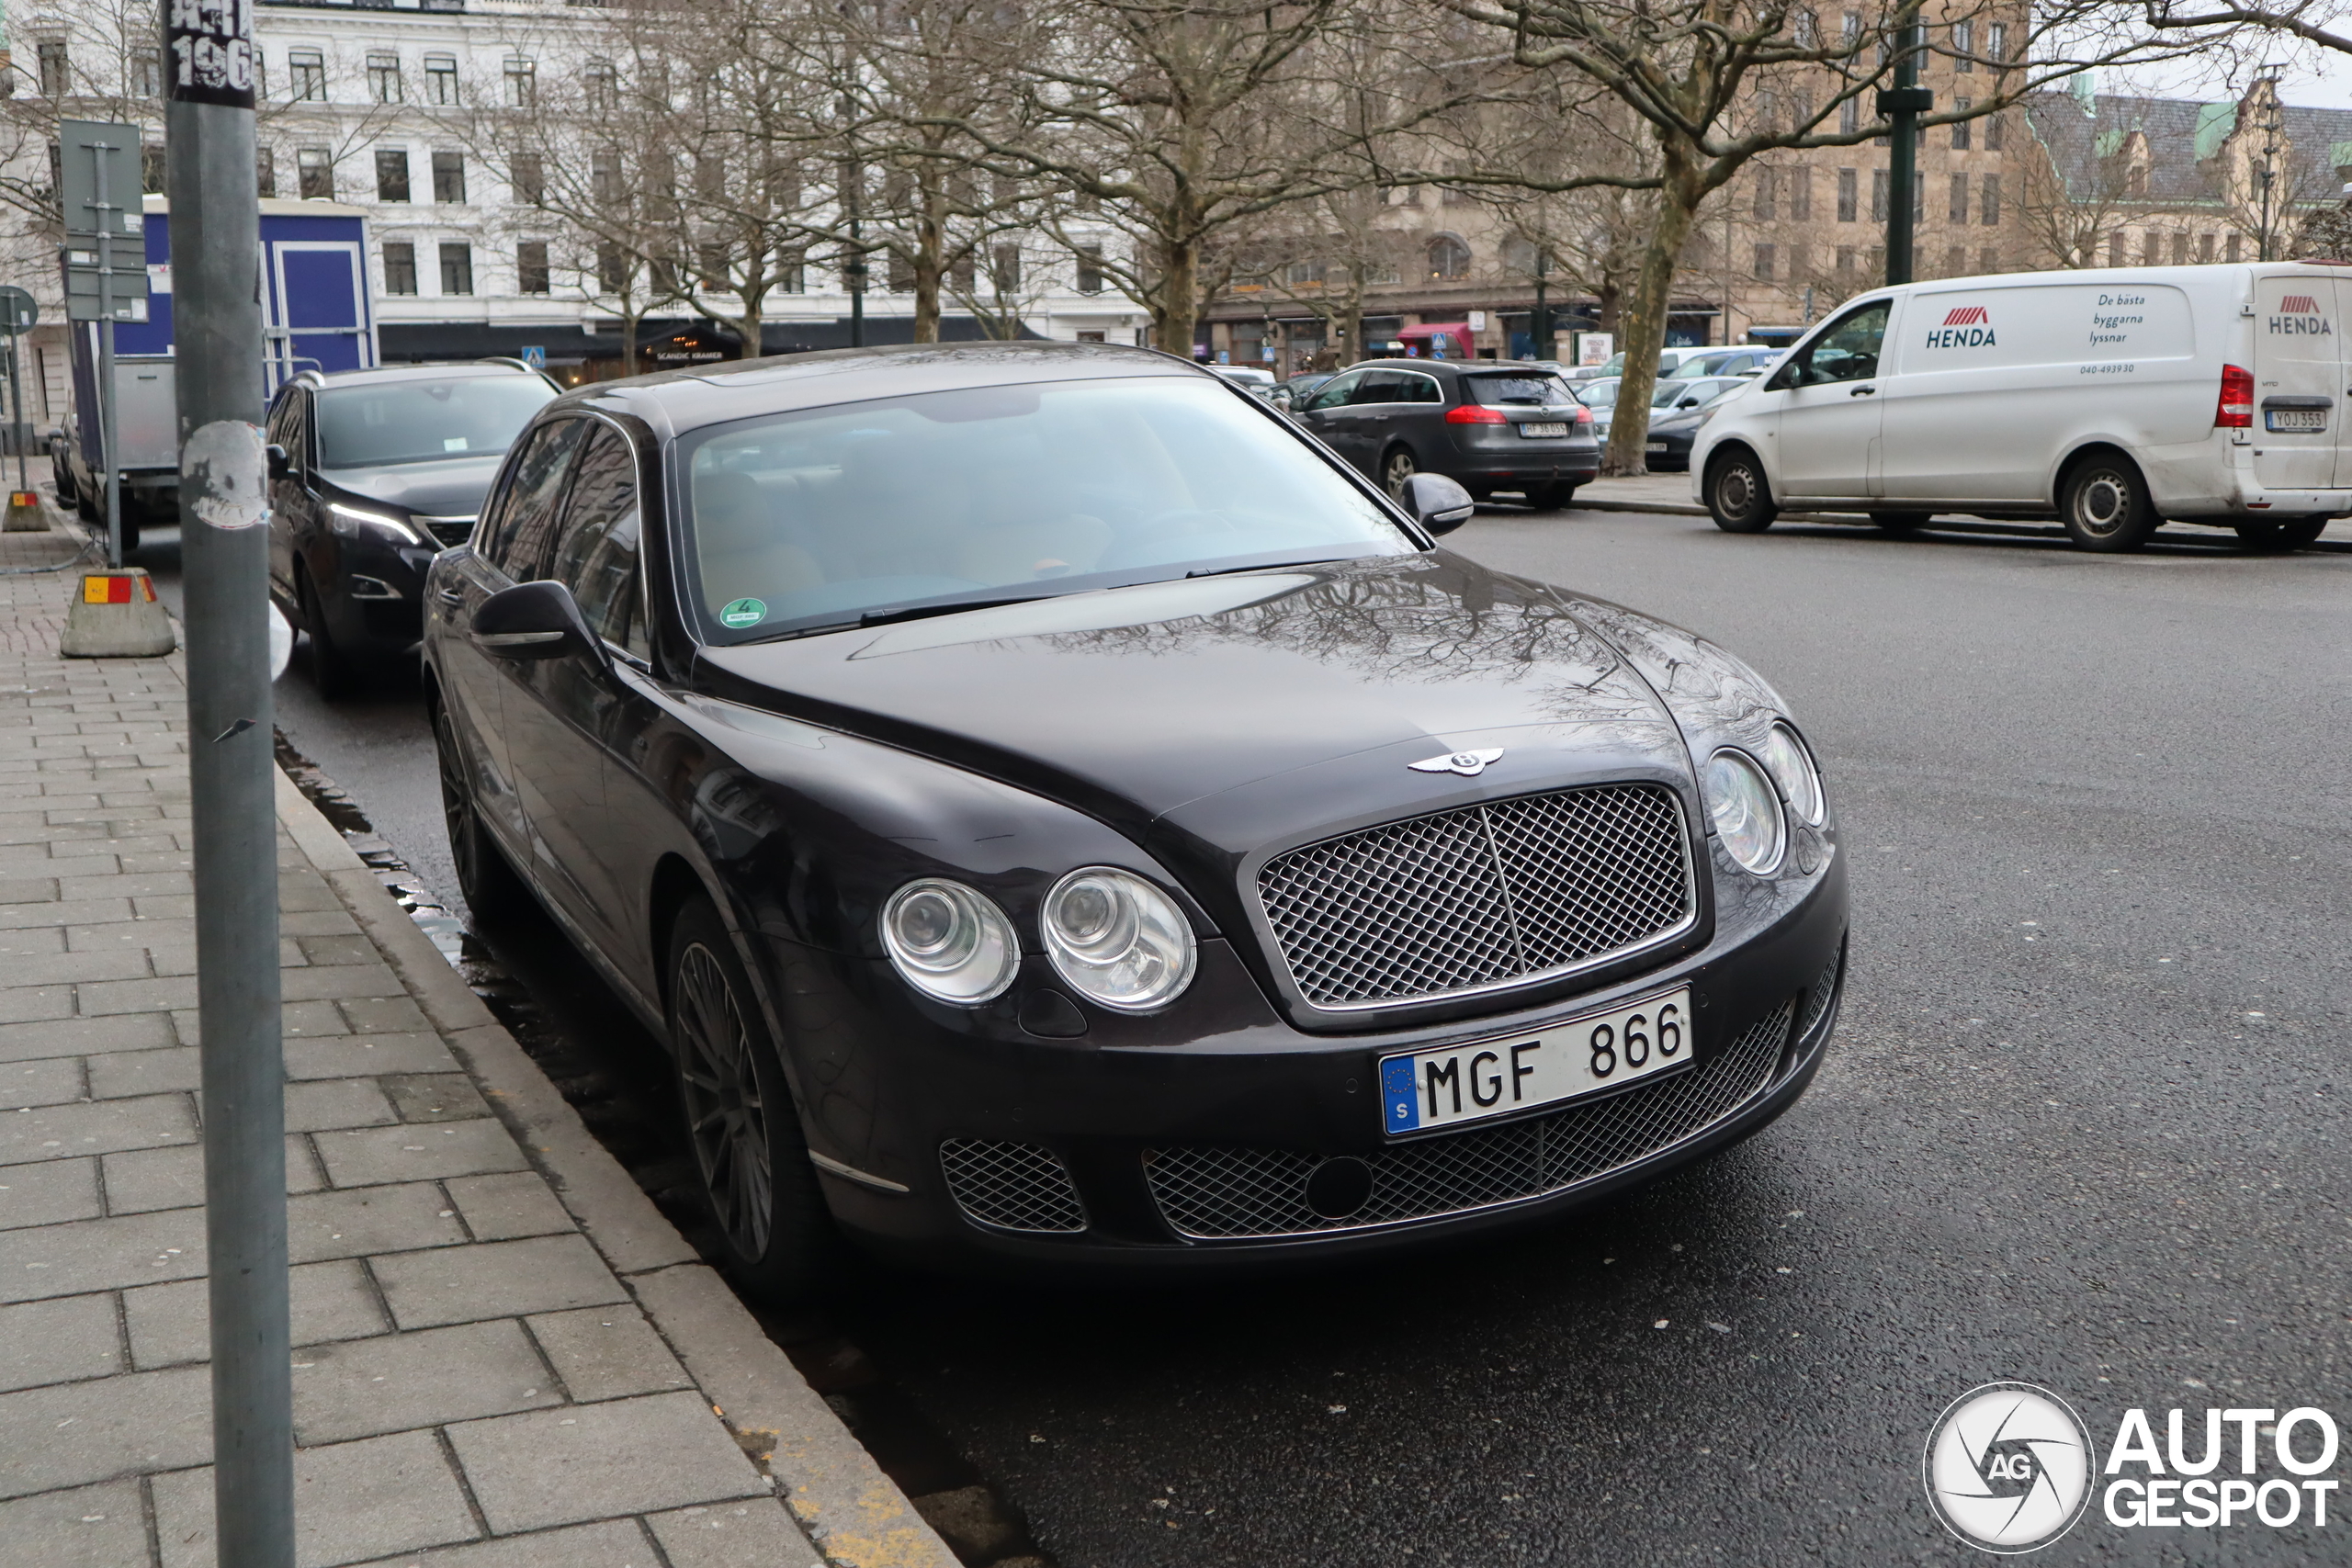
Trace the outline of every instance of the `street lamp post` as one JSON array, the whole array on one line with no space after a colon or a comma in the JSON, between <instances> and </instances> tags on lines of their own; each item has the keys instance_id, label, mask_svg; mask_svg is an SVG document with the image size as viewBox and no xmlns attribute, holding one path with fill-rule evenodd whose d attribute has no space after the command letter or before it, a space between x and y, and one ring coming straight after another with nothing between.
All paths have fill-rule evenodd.
<instances>
[{"instance_id":1,"label":"street lamp post","mask_svg":"<svg viewBox=\"0 0 2352 1568\"><path fill-rule=\"evenodd\" d=\"M1894 67L1894 86L1877 95L1877 113L1890 123L1890 159L1884 282L1889 285L1910 283L1915 277L1915 205L1917 201L1918 116L1932 109L1932 92L1918 85L1918 53L1924 43L1924 28L1916 22L1902 29Z\"/></svg>"}]
</instances>

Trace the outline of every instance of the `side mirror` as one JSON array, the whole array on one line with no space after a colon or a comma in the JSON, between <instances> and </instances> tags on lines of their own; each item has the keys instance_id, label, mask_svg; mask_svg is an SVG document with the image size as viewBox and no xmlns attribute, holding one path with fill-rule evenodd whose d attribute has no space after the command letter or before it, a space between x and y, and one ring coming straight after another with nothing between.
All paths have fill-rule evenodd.
<instances>
[{"instance_id":1,"label":"side mirror","mask_svg":"<svg viewBox=\"0 0 2352 1568\"><path fill-rule=\"evenodd\" d=\"M272 443L266 446L266 459L268 477L273 479L287 478L290 470L290 456L281 444Z\"/></svg>"},{"instance_id":2,"label":"side mirror","mask_svg":"<svg viewBox=\"0 0 2352 1568\"><path fill-rule=\"evenodd\" d=\"M1468 491L1453 479L1432 473L1419 473L1408 479L1402 498L1418 521L1430 535L1442 535L1464 524L1475 514L1475 501Z\"/></svg>"},{"instance_id":3,"label":"side mirror","mask_svg":"<svg viewBox=\"0 0 2352 1568\"><path fill-rule=\"evenodd\" d=\"M560 581L540 581L515 585L491 595L476 609L469 630L473 642L492 656L512 660L545 660L594 652L600 647L569 590Z\"/></svg>"}]
</instances>

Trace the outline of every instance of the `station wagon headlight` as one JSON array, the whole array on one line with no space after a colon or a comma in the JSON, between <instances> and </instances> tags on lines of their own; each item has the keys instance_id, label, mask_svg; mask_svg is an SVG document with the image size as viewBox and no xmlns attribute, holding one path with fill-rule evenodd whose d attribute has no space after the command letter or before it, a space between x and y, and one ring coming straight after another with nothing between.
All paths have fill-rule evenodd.
<instances>
[{"instance_id":1,"label":"station wagon headlight","mask_svg":"<svg viewBox=\"0 0 2352 1568\"><path fill-rule=\"evenodd\" d=\"M967 886L944 879L921 879L902 886L884 907L880 932L893 965L910 987L940 1001L961 1006L978 1006L1003 993L1013 981L1019 964L1019 945L1010 920L989 898Z\"/></svg>"},{"instance_id":2,"label":"station wagon headlight","mask_svg":"<svg viewBox=\"0 0 2352 1568\"><path fill-rule=\"evenodd\" d=\"M1702 791L1712 822L1726 852L1744 868L1758 875L1767 874L1780 863L1787 833L1778 795L1760 766L1744 752L1726 748L1711 755L1702 772Z\"/></svg>"},{"instance_id":3,"label":"station wagon headlight","mask_svg":"<svg viewBox=\"0 0 2352 1568\"><path fill-rule=\"evenodd\" d=\"M371 531L388 536L401 542L414 545L424 543L411 525L398 516L330 502L327 507L331 533L345 537L358 537Z\"/></svg>"},{"instance_id":4,"label":"station wagon headlight","mask_svg":"<svg viewBox=\"0 0 2352 1568\"><path fill-rule=\"evenodd\" d=\"M1824 793L1818 772L1804 744L1785 723L1775 723L1761 748L1761 760L1794 815L1807 825L1818 825L1824 817Z\"/></svg>"},{"instance_id":5,"label":"station wagon headlight","mask_svg":"<svg viewBox=\"0 0 2352 1568\"><path fill-rule=\"evenodd\" d=\"M1166 1005L1187 987L1196 966L1196 945L1188 919L1168 897L1138 876L1110 867L1091 867L1073 872L1057 882L1044 902L1042 926L1049 958L1062 979L1087 998L1117 1012L1146 1012Z\"/></svg>"}]
</instances>

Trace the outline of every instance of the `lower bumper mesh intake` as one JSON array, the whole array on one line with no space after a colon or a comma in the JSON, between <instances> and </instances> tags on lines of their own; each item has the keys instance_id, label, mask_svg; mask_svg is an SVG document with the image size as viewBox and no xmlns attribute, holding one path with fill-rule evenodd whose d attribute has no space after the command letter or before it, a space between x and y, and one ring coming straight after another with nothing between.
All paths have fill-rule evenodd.
<instances>
[{"instance_id":1,"label":"lower bumper mesh intake","mask_svg":"<svg viewBox=\"0 0 2352 1568\"><path fill-rule=\"evenodd\" d=\"M1361 1206L1337 1218L1310 1207L1307 1187L1324 1156L1293 1151L1197 1145L1152 1150L1145 1154L1147 1180L1165 1221L1182 1235L1206 1240L1260 1238L1352 1230L1464 1212L1560 1191L1684 1141L1731 1114L1768 1088L1791 1035L1798 998L1793 998L1757 1021L1703 1065L1657 1083L1540 1117L1388 1146L1361 1158L1369 1170L1370 1190Z\"/></svg>"},{"instance_id":2,"label":"lower bumper mesh intake","mask_svg":"<svg viewBox=\"0 0 2352 1568\"><path fill-rule=\"evenodd\" d=\"M951 1194L968 1219L989 1228L1019 1232L1065 1234L1087 1230L1088 1216L1072 1179L1058 1155L1040 1145L1021 1142L950 1138L940 1144L941 1167Z\"/></svg>"}]
</instances>

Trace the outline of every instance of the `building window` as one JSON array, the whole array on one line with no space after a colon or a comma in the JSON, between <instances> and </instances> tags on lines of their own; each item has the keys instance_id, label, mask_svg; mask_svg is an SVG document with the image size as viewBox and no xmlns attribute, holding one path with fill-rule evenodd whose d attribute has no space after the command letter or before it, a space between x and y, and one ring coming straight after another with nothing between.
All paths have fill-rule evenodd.
<instances>
[{"instance_id":1,"label":"building window","mask_svg":"<svg viewBox=\"0 0 2352 1568\"><path fill-rule=\"evenodd\" d=\"M1962 276L1966 272L1966 252L1964 247L1956 245L1949 248L1946 260L1945 276L1951 278Z\"/></svg>"},{"instance_id":2,"label":"building window","mask_svg":"<svg viewBox=\"0 0 2352 1568\"><path fill-rule=\"evenodd\" d=\"M298 50L289 52L290 95L294 100L325 101L328 96L323 55L316 50Z\"/></svg>"},{"instance_id":3,"label":"building window","mask_svg":"<svg viewBox=\"0 0 2352 1568\"><path fill-rule=\"evenodd\" d=\"M990 284L999 296L1012 295L1021 288L1022 268L1021 247L1016 243L1001 243L993 248L990 259Z\"/></svg>"},{"instance_id":4,"label":"building window","mask_svg":"<svg viewBox=\"0 0 2352 1568\"><path fill-rule=\"evenodd\" d=\"M2162 258L2160 232L2151 230L2143 233L2143 239L2141 265L2151 266L2161 265Z\"/></svg>"},{"instance_id":5,"label":"building window","mask_svg":"<svg viewBox=\"0 0 2352 1568\"><path fill-rule=\"evenodd\" d=\"M599 152L592 155L591 171L591 198L600 206L616 207L622 201L625 189L623 174L617 153Z\"/></svg>"},{"instance_id":6,"label":"building window","mask_svg":"<svg viewBox=\"0 0 2352 1568\"><path fill-rule=\"evenodd\" d=\"M1987 174L1980 177L1981 224L1987 227L1998 227L2001 221L2001 183L1999 175Z\"/></svg>"},{"instance_id":7,"label":"building window","mask_svg":"<svg viewBox=\"0 0 2352 1568\"><path fill-rule=\"evenodd\" d=\"M1873 285L1883 280L1885 274L1885 254L1883 245L1871 246L1867 253L1868 277Z\"/></svg>"},{"instance_id":8,"label":"building window","mask_svg":"<svg viewBox=\"0 0 2352 1568\"><path fill-rule=\"evenodd\" d=\"M1951 128L1951 147L1956 151L1969 151L1972 144L1972 121L1963 119L1954 123ZM1967 112L1973 105L1973 99L1962 96L1954 99L1955 109L1962 113Z\"/></svg>"},{"instance_id":9,"label":"building window","mask_svg":"<svg viewBox=\"0 0 2352 1568\"><path fill-rule=\"evenodd\" d=\"M622 293L627 287L628 272L624 254L620 245L604 243L597 247L596 266L598 286L601 292L615 295Z\"/></svg>"},{"instance_id":10,"label":"building window","mask_svg":"<svg viewBox=\"0 0 2352 1568\"><path fill-rule=\"evenodd\" d=\"M1999 22L1988 23L1987 57L1997 68L2007 63L2008 55L2007 45L2008 29L2007 24Z\"/></svg>"},{"instance_id":11,"label":"building window","mask_svg":"<svg viewBox=\"0 0 2352 1568\"><path fill-rule=\"evenodd\" d=\"M1964 174L1954 174L1950 178L1950 195L1948 209L1948 220L1956 224L1965 224L1969 212L1969 197L1968 175Z\"/></svg>"},{"instance_id":12,"label":"building window","mask_svg":"<svg viewBox=\"0 0 2352 1568\"><path fill-rule=\"evenodd\" d=\"M258 195L264 198L275 198L277 193L274 150L266 144L256 147L256 183Z\"/></svg>"},{"instance_id":13,"label":"building window","mask_svg":"<svg viewBox=\"0 0 2352 1568\"><path fill-rule=\"evenodd\" d=\"M1862 18L1860 14L1849 12L1843 15L1841 28L1841 38L1844 44L1849 50L1856 48L1860 41Z\"/></svg>"},{"instance_id":14,"label":"building window","mask_svg":"<svg viewBox=\"0 0 2352 1568\"><path fill-rule=\"evenodd\" d=\"M696 273L699 288L706 293L729 293L731 285L729 251L722 243L707 243L698 248Z\"/></svg>"},{"instance_id":15,"label":"building window","mask_svg":"<svg viewBox=\"0 0 2352 1568\"><path fill-rule=\"evenodd\" d=\"M1753 216L1759 220L1770 220L1776 217L1776 198L1777 171L1768 166L1758 167L1753 206Z\"/></svg>"},{"instance_id":16,"label":"building window","mask_svg":"<svg viewBox=\"0 0 2352 1568\"><path fill-rule=\"evenodd\" d=\"M450 204L464 204L467 198L463 153L438 150L432 154L434 198L436 203Z\"/></svg>"},{"instance_id":17,"label":"building window","mask_svg":"<svg viewBox=\"0 0 2352 1568\"><path fill-rule=\"evenodd\" d=\"M458 68L455 57L447 55L426 55L424 60L426 103L442 106L453 106L458 102Z\"/></svg>"},{"instance_id":18,"label":"building window","mask_svg":"<svg viewBox=\"0 0 2352 1568\"><path fill-rule=\"evenodd\" d=\"M512 107L526 107L536 105L536 65L532 60L511 56L503 63L505 104Z\"/></svg>"},{"instance_id":19,"label":"building window","mask_svg":"<svg viewBox=\"0 0 2352 1568\"><path fill-rule=\"evenodd\" d=\"M1792 36L1795 47L1805 50L1817 48L1819 32L1817 14L1809 7L1798 10L1793 19Z\"/></svg>"},{"instance_id":20,"label":"building window","mask_svg":"<svg viewBox=\"0 0 2352 1568\"><path fill-rule=\"evenodd\" d=\"M521 241L516 247L517 292L526 295L547 295L552 291L548 243L543 241Z\"/></svg>"},{"instance_id":21,"label":"building window","mask_svg":"<svg viewBox=\"0 0 2352 1568\"><path fill-rule=\"evenodd\" d=\"M582 76L582 89L586 106L591 111L605 112L615 108L617 98L617 75L616 68L609 60L593 59L583 65Z\"/></svg>"},{"instance_id":22,"label":"building window","mask_svg":"<svg viewBox=\"0 0 2352 1568\"><path fill-rule=\"evenodd\" d=\"M1851 136L1860 130L1860 116L1858 100L1849 96L1840 102L1838 115L1839 134Z\"/></svg>"},{"instance_id":23,"label":"building window","mask_svg":"<svg viewBox=\"0 0 2352 1568\"><path fill-rule=\"evenodd\" d=\"M257 99L266 102L269 96L268 92L266 58L263 51L256 45L252 53L253 87Z\"/></svg>"},{"instance_id":24,"label":"building window","mask_svg":"<svg viewBox=\"0 0 2352 1568\"><path fill-rule=\"evenodd\" d=\"M1838 169L1838 221L1851 222L1858 220L1858 171L1849 167Z\"/></svg>"},{"instance_id":25,"label":"building window","mask_svg":"<svg viewBox=\"0 0 2352 1568\"><path fill-rule=\"evenodd\" d=\"M2226 236L2224 243L2224 257L2227 262L2237 263L2243 259L2243 234L2233 231Z\"/></svg>"},{"instance_id":26,"label":"building window","mask_svg":"<svg viewBox=\"0 0 2352 1568\"><path fill-rule=\"evenodd\" d=\"M438 247L442 294L446 296L465 296L473 294L473 273L470 245L463 242L441 242Z\"/></svg>"},{"instance_id":27,"label":"building window","mask_svg":"<svg viewBox=\"0 0 2352 1568\"><path fill-rule=\"evenodd\" d=\"M1104 281L1102 262L1102 246L1098 242L1078 245L1075 252L1077 289L1080 294L1096 295L1103 292Z\"/></svg>"},{"instance_id":28,"label":"building window","mask_svg":"<svg viewBox=\"0 0 2352 1568\"><path fill-rule=\"evenodd\" d=\"M1990 275L2002 271L1998 250L1988 246L1980 251L1979 270L1982 274Z\"/></svg>"},{"instance_id":29,"label":"building window","mask_svg":"<svg viewBox=\"0 0 2352 1568\"><path fill-rule=\"evenodd\" d=\"M382 244L382 260L386 294L399 296L414 296L417 292L415 245L410 242L388 242Z\"/></svg>"},{"instance_id":30,"label":"building window","mask_svg":"<svg viewBox=\"0 0 2352 1568\"><path fill-rule=\"evenodd\" d=\"M797 295L806 291L805 254L797 249L779 253L775 275L777 290ZM968 291L972 282L972 258L968 251L962 259L958 280Z\"/></svg>"},{"instance_id":31,"label":"building window","mask_svg":"<svg viewBox=\"0 0 2352 1568\"><path fill-rule=\"evenodd\" d=\"M1429 243L1426 254L1429 277L1433 280L1449 281L1465 279L1469 275L1473 260L1470 247L1459 236L1442 234Z\"/></svg>"},{"instance_id":32,"label":"building window","mask_svg":"<svg viewBox=\"0 0 2352 1568\"><path fill-rule=\"evenodd\" d=\"M407 203L411 200L409 161L406 150L379 150L374 153L378 201Z\"/></svg>"},{"instance_id":33,"label":"building window","mask_svg":"<svg viewBox=\"0 0 2352 1568\"><path fill-rule=\"evenodd\" d=\"M142 190L144 194L161 194L164 192L167 179L167 158L165 146L158 143L146 143L141 146L141 170Z\"/></svg>"},{"instance_id":34,"label":"building window","mask_svg":"<svg viewBox=\"0 0 2352 1568\"><path fill-rule=\"evenodd\" d=\"M1969 73L1974 71L1974 29L1973 21L1962 20L1952 23L1951 32L1955 73Z\"/></svg>"},{"instance_id":35,"label":"building window","mask_svg":"<svg viewBox=\"0 0 2352 1568\"><path fill-rule=\"evenodd\" d=\"M135 96L150 98L160 98L163 95L163 73L160 55L158 51L142 50L135 52L131 60L131 78Z\"/></svg>"},{"instance_id":36,"label":"building window","mask_svg":"<svg viewBox=\"0 0 2352 1568\"><path fill-rule=\"evenodd\" d=\"M1776 259L1776 247L1770 243L1758 243L1754 247L1753 266L1753 276L1759 281L1770 282L1774 277Z\"/></svg>"},{"instance_id":37,"label":"building window","mask_svg":"<svg viewBox=\"0 0 2352 1568\"><path fill-rule=\"evenodd\" d=\"M366 69L370 96L373 102L386 105L402 102L400 62L396 53L370 51L366 58Z\"/></svg>"},{"instance_id":38,"label":"building window","mask_svg":"<svg viewBox=\"0 0 2352 1568\"><path fill-rule=\"evenodd\" d=\"M2003 151L2006 116L2000 112L1984 117L1984 149L1990 152Z\"/></svg>"},{"instance_id":39,"label":"building window","mask_svg":"<svg viewBox=\"0 0 2352 1568\"><path fill-rule=\"evenodd\" d=\"M2173 233L2171 250L2173 265L2186 265L2189 263L2191 238L2187 231L2182 231Z\"/></svg>"},{"instance_id":40,"label":"building window","mask_svg":"<svg viewBox=\"0 0 2352 1568\"><path fill-rule=\"evenodd\" d=\"M1788 186L1789 217L1795 222L1810 221L1810 188L1812 181L1812 169L1810 165L1800 165L1784 172Z\"/></svg>"},{"instance_id":41,"label":"building window","mask_svg":"<svg viewBox=\"0 0 2352 1568\"><path fill-rule=\"evenodd\" d=\"M71 92L68 45L64 39L41 39L37 44L38 73L40 92L45 96L59 97L67 96Z\"/></svg>"},{"instance_id":42,"label":"building window","mask_svg":"<svg viewBox=\"0 0 2352 1568\"><path fill-rule=\"evenodd\" d=\"M2111 267L2128 266L2128 241L2124 231L2117 231L2108 236L2107 265Z\"/></svg>"},{"instance_id":43,"label":"building window","mask_svg":"<svg viewBox=\"0 0 2352 1568\"><path fill-rule=\"evenodd\" d=\"M1872 170L1871 220L1876 222L1884 222L1889 213L1889 171L1885 169Z\"/></svg>"},{"instance_id":44,"label":"building window","mask_svg":"<svg viewBox=\"0 0 2352 1568\"><path fill-rule=\"evenodd\" d=\"M336 196L332 152L323 148L305 148L298 150L298 196L304 200L334 200Z\"/></svg>"},{"instance_id":45,"label":"building window","mask_svg":"<svg viewBox=\"0 0 2352 1568\"><path fill-rule=\"evenodd\" d=\"M543 203L545 196L544 163L540 155L534 153L516 153L510 162L510 184L514 201L536 207Z\"/></svg>"}]
</instances>

